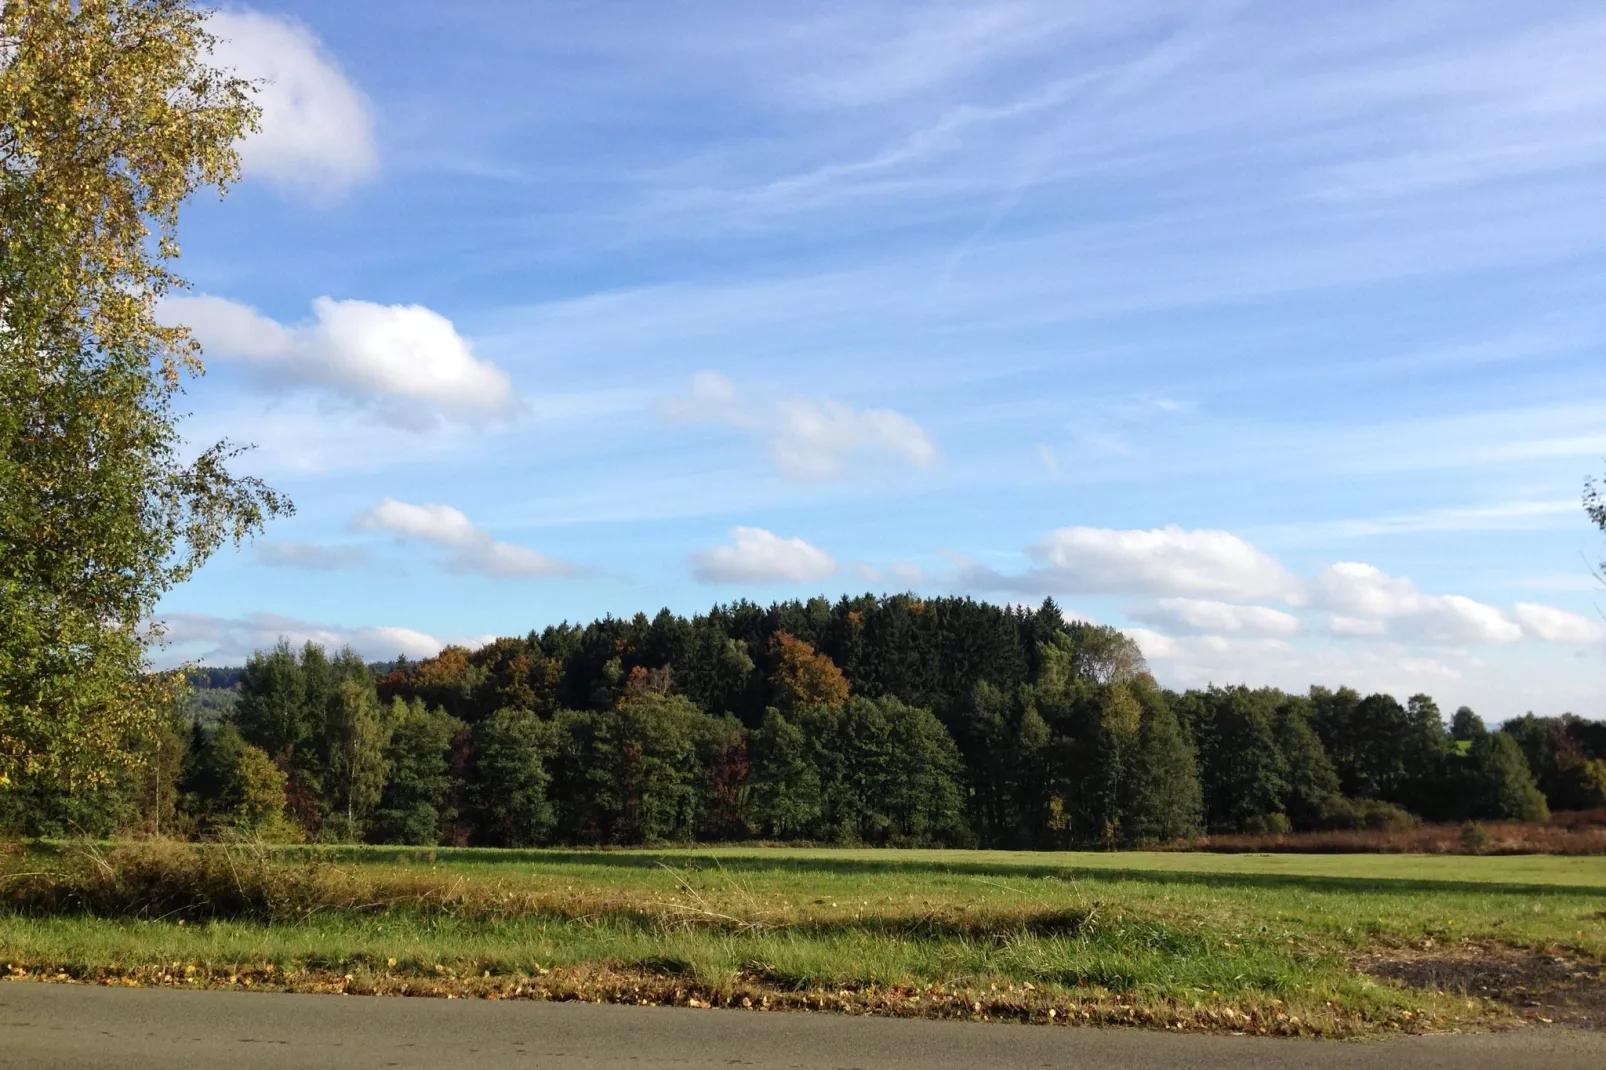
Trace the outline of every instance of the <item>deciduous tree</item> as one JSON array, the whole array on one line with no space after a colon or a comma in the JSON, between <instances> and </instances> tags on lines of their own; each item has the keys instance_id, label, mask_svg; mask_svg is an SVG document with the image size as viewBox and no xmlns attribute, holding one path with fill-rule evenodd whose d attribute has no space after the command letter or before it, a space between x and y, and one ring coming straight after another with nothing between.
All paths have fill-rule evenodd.
<instances>
[{"instance_id":1,"label":"deciduous tree","mask_svg":"<svg viewBox=\"0 0 1606 1070\"><path fill-rule=\"evenodd\" d=\"M181 280L173 273L180 206L201 187L224 188L238 176L237 142L257 121L249 84L212 66L204 13L183 0L9 0L0 7L0 785L33 775L80 781L104 778L125 759L130 731L153 722L167 701L162 681L147 674L144 654L158 598L197 569L226 538L243 539L289 503L257 481L229 471L236 449L222 442L189 458L173 402L186 377L201 372L198 349L184 328L158 322L158 304Z\"/></svg>"}]
</instances>

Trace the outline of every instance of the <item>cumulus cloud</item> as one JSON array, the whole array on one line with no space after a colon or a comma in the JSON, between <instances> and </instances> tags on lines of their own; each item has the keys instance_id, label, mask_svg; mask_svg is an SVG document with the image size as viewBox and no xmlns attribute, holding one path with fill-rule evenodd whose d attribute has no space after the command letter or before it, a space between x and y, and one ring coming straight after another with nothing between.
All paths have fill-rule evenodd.
<instances>
[{"instance_id":1,"label":"cumulus cloud","mask_svg":"<svg viewBox=\"0 0 1606 1070\"><path fill-rule=\"evenodd\" d=\"M1292 636L1300 632L1300 621L1294 615L1264 606L1238 605L1219 601L1184 598L1165 598L1138 615L1144 619L1201 632L1237 634L1244 633L1276 637Z\"/></svg>"},{"instance_id":2,"label":"cumulus cloud","mask_svg":"<svg viewBox=\"0 0 1606 1070\"><path fill-rule=\"evenodd\" d=\"M244 174L259 175L277 186L325 201L370 177L377 170L378 158L370 106L363 93L351 83L314 33L293 19L242 9L214 13L207 27L219 40L213 52L215 62L258 84L256 100L261 109L260 129L241 143Z\"/></svg>"},{"instance_id":3,"label":"cumulus cloud","mask_svg":"<svg viewBox=\"0 0 1606 1070\"><path fill-rule=\"evenodd\" d=\"M1429 656L1399 643L1383 641L1360 644L1307 644L1290 642L1281 638L1209 635L1175 635L1144 628L1122 629L1132 638L1167 686L1191 687L1215 684L1272 685L1299 692L1316 680L1356 686L1367 692L1376 691L1405 694L1456 684L1479 663L1452 652L1449 660Z\"/></svg>"},{"instance_id":4,"label":"cumulus cloud","mask_svg":"<svg viewBox=\"0 0 1606 1070\"><path fill-rule=\"evenodd\" d=\"M1606 639L1606 628L1599 622L1551 606L1529 603L1517 603L1513 608L1512 617L1527 635L1549 642L1576 644L1592 644Z\"/></svg>"},{"instance_id":5,"label":"cumulus cloud","mask_svg":"<svg viewBox=\"0 0 1606 1070\"><path fill-rule=\"evenodd\" d=\"M1122 631L1139 646L1146 659L1166 662L1225 663L1232 659L1247 660L1268 656L1286 656L1294 647L1280 638L1241 638L1216 635L1195 635L1175 636L1144 628L1129 628Z\"/></svg>"},{"instance_id":6,"label":"cumulus cloud","mask_svg":"<svg viewBox=\"0 0 1606 1070\"><path fill-rule=\"evenodd\" d=\"M258 563L269 566L317 571L336 571L367 566L369 559L367 553L361 549L346 547L331 547L306 543L278 542L258 545L254 556Z\"/></svg>"},{"instance_id":7,"label":"cumulus cloud","mask_svg":"<svg viewBox=\"0 0 1606 1070\"><path fill-rule=\"evenodd\" d=\"M575 571L570 564L545 555L527 547L496 541L490 533L476 526L459 510L444 504L414 504L387 498L355 519L353 528L363 531L389 532L403 539L426 542L452 549L454 554L443 564L451 571L475 572L497 577L524 577L566 575Z\"/></svg>"},{"instance_id":8,"label":"cumulus cloud","mask_svg":"<svg viewBox=\"0 0 1606 1070\"><path fill-rule=\"evenodd\" d=\"M699 581L720 583L809 582L824 578L836 572L837 564L829 554L799 538L783 538L765 529L739 526L730 530L731 543L700 551L689 556L694 574Z\"/></svg>"},{"instance_id":9,"label":"cumulus cloud","mask_svg":"<svg viewBox=\"0 0 1606 1070\"><path fill-rule=\"evenodd\" d=\"M1026 551L1038 567L1014 577L978 566L961 569L960 586L1021 590L1035 593L1058 591L1095 594L1152 594L1166 596L1205 596L1244 601L1274 598L1296 605L1303 599L1301 586L1279 562L1241 538L1223 530L1185 530L1175 525L1153 530L1122 530L1072 526L1057 530Z\"/></svg>"},{"instance_id":10,"label":"cumulus cloud","mask_svg":"<svg viewBox=\"0 0 1606 1070\"><path fill-rule=\"evenodd\" d=\"M690 394L669 399L662 406L664 416L673 422L710 424L734 428L766 439L775 464L787 478L798 480L824 480L840 475L852 457L868 454L887 454L920 468L930 467L937 458L937 449L927 432L911 418L890 409L855 409L835 399L796 397L765 399L743 394L726 376L704 371L694 376Z\"/></svg>"},{"instance_id":11,"label":"cumulus cloud","mask_svg":"<svg viewBox=\"0 0 1606 1070\"><path fill-rule=\"evenodd\" d=\"M391 626L349 626L311 622L269 613L251 613L237 619L194 613L170 613L165 618L167 647L192 660L216 663L239 663L255 651L270 647L282 638L297 646L310 642L332 649L349 646L367 660L387 660L402 655L413 659L431 657L447 644L441 639L410 628Z\"/></svg>"},{"instance_id":12,"label":"cumulus cloud","mask_svg":"<svg viewBox=\"0 0 1606 1070\"><path fill-rule=\"evenodd\" d=\"M509 376L493 363L476 358L471 345L444 316L420 305L388 305L320 297L312 302L313 321L287 327L247 305L216 296L172 297L162 303L163 320L188 325L208 355L238 361L269 383L282 387L316 386L377 409L392 422L423 429L446 419L465 422L509 416L517 406Z\"/></svg>"},{"instance_id":13,"label":"cumulus cloud","mask_svg":"<svg viewBox=\"0 0 1606 1070\"><path fill-rule=\"evenodd\" d=\"M1313 586L1318 602L1336 613L1329 625L1337 635L1383 634L1428 643L1452 645L1471 643L1512 643L1523 638L1523 628L1496 608L1460 595L1427 595L1420 593L1409 579L1392 577L1372 565L1355 562L1339 562L1322 571Z\"/></svg>"}]
</instances>

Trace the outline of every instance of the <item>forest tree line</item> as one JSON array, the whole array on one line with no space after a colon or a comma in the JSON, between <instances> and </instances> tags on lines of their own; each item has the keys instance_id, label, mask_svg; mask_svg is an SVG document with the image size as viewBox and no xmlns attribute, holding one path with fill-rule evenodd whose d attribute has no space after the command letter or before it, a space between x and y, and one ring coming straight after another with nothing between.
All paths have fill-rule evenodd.
<instances>
[{"instance_id":1,"label":"forest tree line","mask_svg":"<svg viewBox=\"0 0 1606 1070\"><path fill-rule=\"evenodd\" d=\"M1606 725L1576 717L1521 717L1492 732L1466 707L1445 721L1433 700L1312 687L1307 694L1223 686L1177 693L1158 686L1133 642L1114 629L1065 620L1051 599L1035 610L905 595L721 606L690 619L670 613L563 626L421 660L369 665L352 652L280 644L233 670L199 670L200 696L128 745L135 760L104 786L74 791L42 782L0 796L0 827L35 835L146 833L201 837L245 835L277 840L514 846L736 840L1033 848L1138 846L1221 832L1403 827L1419 820L1543 820L1550 810L1606 807Z\"/></svg>"}]
</instances>

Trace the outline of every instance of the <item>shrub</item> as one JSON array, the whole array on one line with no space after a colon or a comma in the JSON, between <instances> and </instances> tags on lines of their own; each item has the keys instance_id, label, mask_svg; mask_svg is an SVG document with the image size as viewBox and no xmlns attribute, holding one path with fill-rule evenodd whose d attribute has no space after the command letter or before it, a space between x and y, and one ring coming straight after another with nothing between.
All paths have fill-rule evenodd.
<instances>
[{"instance_id":1,"label":"shrub","mask_svg":"<svg viewBox=\"0 0 1606 1070\"><path fill-rule=\"evenodd\" d=\"M1377 800L1333 797L1323 805L1320 815L1320 827L1329 830L1353 830L1402 831L1414 828L1421 823L1416 816L1397 805Z\"/></svg>"}]
</instances>

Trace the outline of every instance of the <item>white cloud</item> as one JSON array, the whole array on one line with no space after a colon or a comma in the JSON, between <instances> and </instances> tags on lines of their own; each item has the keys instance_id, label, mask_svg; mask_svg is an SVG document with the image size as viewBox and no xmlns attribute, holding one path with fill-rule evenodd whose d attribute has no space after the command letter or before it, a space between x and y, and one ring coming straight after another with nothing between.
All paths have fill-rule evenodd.
<instances>
[{"instance_id":1,"label":"white cloud","mask_svg":"<svg viewBox=\"0 0 1606 1070\"><path fill-rule=\"evenodd\" d=\"M269 566L321 571L335 571L366 566L369 561L367 553L359 548L330 547L306 543L276 542L261 544L255 548L255 558L258 563Z\"/></svg>"},{"instance_id":2,"label":"white cloud","mask_svg":"<svg viewBox=\"0 0 1606 1070\"><path fill-rule=\"evenodd\" d=\"M1386 625L1381 619L1356 617L1334 614L1329 618L1328 627L1332 635L1348 637L1380 637L1386 632Z\"/></svg>"},{"instance_id":3,"label":"white cloud","mask_svg":"<svg viewBox=\"0 0 1606 1070\"><path fill-rule=\"evenodd\" d=\"M1137 644L1145 659L1166 660L1176 657L1179 649L1176 640L1169 636L1144 628L1127 628L1122 631Z\"/></svg>"},{"instance_id":4,"label":"white cloud","mask_svg":"<svg viewBox=\"0 0 1606 1070\"><path fill-rule=\"evenodd\" d=\"M459 510L444 504L414 504L388 498L357 517L353 525L357 530L390 532L401 538L422 541L451 548L454 552L444 565L451 571L473 572L502 577L522 577L564 575L574 571L571 565L526 547L497 541L487 532L477 527Z\"/></svg>"},{"instance_id":5,"label":"white cloud","mask_svg":"<svg viewBox=\"0 0 1606 1070\"><path fill-rule=\"evenodd\" d=\"M694 375L690 394L666 400L662 413L671 421L726 426L767 438L773 460L786 477L798 480L822 480L840 475L850 457L867 453L889 454L919 468L931 467L937 457L936 447L927 432L911 418L890 409L856 409L831 398L784 397L770 400L745 395L725 376L708 371Z\"/></svg>"},{"instance_id":6,"label":"white cloud","mask_svg":"<svg viewBox=\"0 0 1606 1070\"><path fill-rule=\"evenodd\" d=\"M1194 687L1212 683L1280 687L1301 693L1313 683L1356 686L1364 692L1380 691L1404 695L1463 679L1463 670L1443 659L1427 656L1397 643L1377 642L1310 647L1276 638L1249 638L1214 635L1171 635L1142 628L1123 629L1138 645L1167 686ZM1460 656L1460 665L1472 669L1476 663Z\"/></svg>"},{"instance_id":7,"label":"white cloud","mask_svg":"<svg viewBox=\"0 0 1606 1070\"><path fill-rule=\"evenodd\" d=\"M1412 612L1418 607L1421 597L1410 580L1390 577L1374 566L1355 562L1340 562L1326 568L1316 579L1316 591L1325 604L1343 612L1359 616L1394 616Z\"/></svg>"},{"instance_id":8,"label":"white cloud","mask_svg":"<svg viewBox=\"0 0 1606 1070\"><path fill-rule=\"evenodd\" d=\"M304 25L291 19L244 9L215 13L207 28L219 38L213 57L222 67L234 69L242 77L259 83L256 100L262 111L259 131L247 137L241 146L245 175L260 175L276 185L325 201L373 175L379 162L368 99L348 80L318 38Z\"/></svg>"},{"instance_id":9,"label":"white cloud","mask_svg":"<svg viewBox=\"0 0 1606 1070\"><path fill-rule=\"evenodd\" d=\"M1026 578L1042 588L1092 593L1144 593L1164 595L1206 595L1245 600L1277 598L1296 605L1302 598L1299 583L1274 559L1240 537L1221 530L1185 530L1175 525L1153 530L1120 530L1070 526L1056 531L1027 551L1040 567Z\"/></svg>"},{"instance_id":10,"label":"white cloud","mask_svg":"<svg viewBox=\"0 0 1606 1070\"><path fill-rule=\"evenodd\" d=\"M855 564L853 569L856 575L865 582L873 585L884 584L912 590L928 581L925 568L914 562L904 561L894 561L883 568L866 563Z\"/></svg>"},{"instance_id":11,"label":"white cloud","mask_svg":"<svg viewBox=\"0 0 1606 1070\"><path fill-rule=\"evenodd\" d=\"M737 527L730 530L731 544L714 547L692 554L690 558L694 574L699 581L724 583L793 582L812 582L836 573L837 563L829 554L799 538L782 538L767 530L753 527Z\"/></svg>"},{"instance_id":12,"label":"white cloud","mask_svg":"<svg viewBox=\"0 0 1606 1070\"><path fill-rule=\"evenodd\" d=\"M282 638L297 646L311 642L332 650L348 646L368 660L386 660L402 655L415 659L433 656L446 644L443 640L410 628L394 626L348 626L310 622L269 613L251 613L236 619L196 613L170 613L165 616L167 647L171 655L177 655L180 659L216 663L240 663L253 652L271 647Z\"/></svg>"},{"instance_id":13,"label":"white cloud","mask_svg":"<svg viewBox=\"0 0 1606 1070\"><path fill-rule=\"evenodd\" d=\"M188 325L208 355L240 361L271 384L287 387L309 385L323 387L359 403L372 404L391 421L417 428L435 425L443 418L464 422L511 415L517 403L509 376L493 363L476 358L471 345L444 316L420 305L387 305L322 297L313 301L314 322L288 327L241 303L214 296L172 297L162 303L164 321Z\"/></svg>"},{"instance_id":14,"label":"white cloud","mask_svg":"<svg viewBox=\"0 0 1606 1070\"><path fill-rule=\"evenodd\" d=\"M1160 599L1155 606L1145 611L1141 616L1198 631L1230 634L1245 633L1281 637L1292 636L1300 631L1300 621L1294 615L1268 607L1232 604L1218 601L1183 598Z\"/></svg>"},{"instance_id":15,"label":"white cloud","mask_svg":"<svg viewBox=\"0 0 1606 1070\"><path fill-rule=\"evenodd\" d=\"M1434 644L1509 643L1522 639L1524 629L1496 608L1460 595L1423 595L1409 579L1391 577L1371 564L1342 562L1330 566L1317 577L1314 587L1318 602L1337 613L1330 624L1336 635L1383 634Z\"/></svg>"},{"instance_id":16,"label":"white cloud","mask_svg":"<svg viewBox=\"0 0 1606 1070\"><path fill-rule=\"evenodd\" d=\"M1512 617L1529 636L1550 642L1580 644L1598 643L1606 636L1606 628L1601 623L1570 612L1546 605L1519 602L1513 608Z\"/></svg>"}]
</instances>

